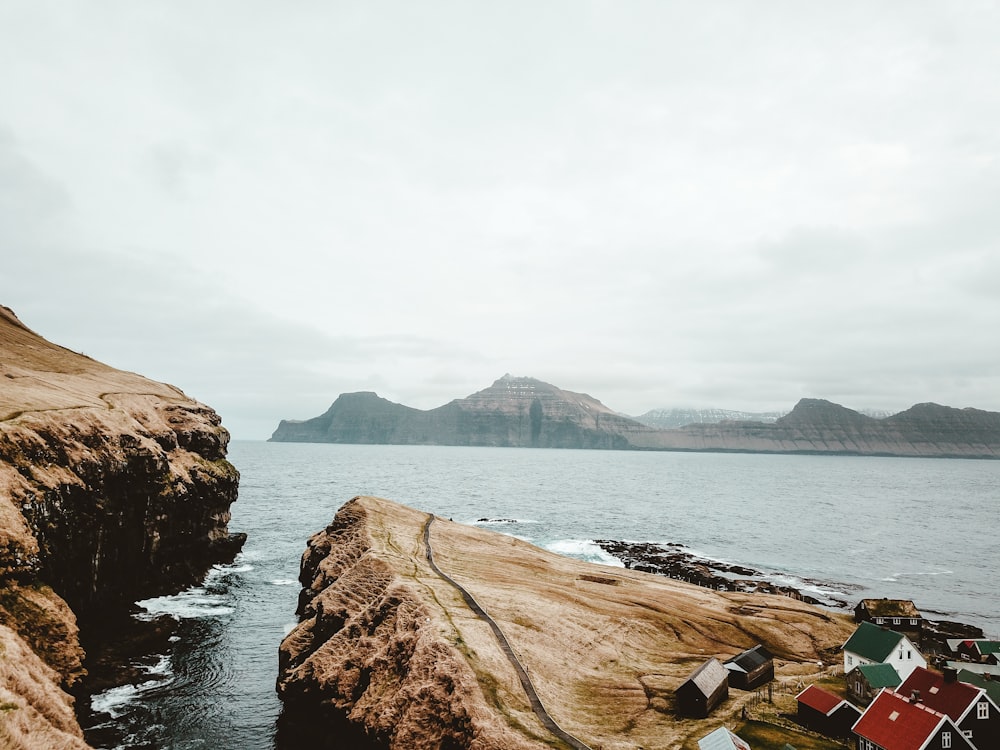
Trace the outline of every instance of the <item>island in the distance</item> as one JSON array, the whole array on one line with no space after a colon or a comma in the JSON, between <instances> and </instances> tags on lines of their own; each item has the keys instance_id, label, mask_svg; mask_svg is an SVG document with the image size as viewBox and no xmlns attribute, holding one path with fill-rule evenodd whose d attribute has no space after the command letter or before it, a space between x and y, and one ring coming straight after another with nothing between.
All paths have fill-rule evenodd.
<instances>
[{"instance_id":1,"label":"island in the distance","mask_svg":"<svg viewBox=\"0 0 1000 750\"><path fill-rule=\"evenodd\" d=\"M420 410L386 400L372 392L342 393L324 414L307 420L282 420L270 439L274 442L305 442L601 449L785 453L992 459L1000 458L1000 413L924 403L879 419L822 399L801 399L790 413L769 421L734 420L695 423L672 429L661 429L616 412L589 395L567 391L533 378L504 375L488 388L431 410Z\"/></svg>"}]
</instances>

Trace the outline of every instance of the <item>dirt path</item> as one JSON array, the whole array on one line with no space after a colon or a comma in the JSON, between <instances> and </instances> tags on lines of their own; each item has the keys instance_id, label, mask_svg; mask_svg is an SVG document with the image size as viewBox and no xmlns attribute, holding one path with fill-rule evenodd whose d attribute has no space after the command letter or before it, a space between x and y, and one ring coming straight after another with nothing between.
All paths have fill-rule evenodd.
<instances>
[{"instance_id":1,"label":"dirt path","mask_svg":"<svg viewBox=\"0 0 1000 750\"><path fill-rule=\"evenodd\" d=\"M434 561L430 538L430 527L436 516L430 515L425 525L423 534L427 561L436 574L456 588L469 608L490 626L500 646L515 669L532 709L542 724L554 735L576 750L591 750L587 745L561 728L548 713L544 707L526 671L500 627L477 601L471 595L467 590L440 569Z\"/></svg>"}]
</instances>

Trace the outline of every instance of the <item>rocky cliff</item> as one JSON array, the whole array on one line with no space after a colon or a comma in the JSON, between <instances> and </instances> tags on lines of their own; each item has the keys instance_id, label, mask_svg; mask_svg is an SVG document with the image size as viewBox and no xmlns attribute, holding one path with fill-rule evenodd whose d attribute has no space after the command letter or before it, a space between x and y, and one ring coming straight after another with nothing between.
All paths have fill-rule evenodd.
<instances>
[{"instance_id":1,"label":"rocky cliff","mask_svg":"<svg viewBox=\"0 0 1000 750\"><path fill-rule=\"evenodd\" d=\"M228 534L229 506L237 497L238 471L225 459L229 436L215 411L170 386L107 366L53 344L26 328L9 309L0 308L0 651L0 747L84 747L69 695L62 689L72 687L84 674L77 619L85 630L135 599L178 590L199 580L212 563L233 557L245 537Z\"/></svg>"},{"instance_id":2,"label":"rocky cliff","mask_svg":"<svg viewBox=\"0 0 1000 750\"><path fill-rule=\"evenodd\" d=\"M761 642L778 656L778 678L799 681L818 671L817 662L838 663L837 650L854 628L850 618L780 596L715 591L646 573L591 564L549 553L515 538L436 518L386 500L359 496L343 506L329 526L309 539L301 570L300 623L284 640L280 649L278 687L286 711L300 721L329 726L348 718L374 746L396 750L415 748L517 749L566 747L540 719L498 634L469 602L488 614L522 667L547 715L561 728L592 748L676 747L705 733L704 723L677 718L672 693L708 656L728 657ZM713 719L732 718L747 697L733 696Z\"/></svg>"},{"instance_id":3,"label":"rocky cliff","mask_svg":"<svg viewBox=\"0 0 1000 750\"><path fill-rule=\"evenodd\" d=\"M303 421L283 420L271 437L271 441L568 448L718 451L981 458L1000 458L1000 413L923 404L887 418L874 418L821 399L802 399L789 414L765 421L726 420L691 424L675 429L662 429L616 413L589 395L566 391L535 379L505 375L486 389L433 410L421 411L385 400L370 392L341 395L324 415Z\"/></svg>"}]
</instances>

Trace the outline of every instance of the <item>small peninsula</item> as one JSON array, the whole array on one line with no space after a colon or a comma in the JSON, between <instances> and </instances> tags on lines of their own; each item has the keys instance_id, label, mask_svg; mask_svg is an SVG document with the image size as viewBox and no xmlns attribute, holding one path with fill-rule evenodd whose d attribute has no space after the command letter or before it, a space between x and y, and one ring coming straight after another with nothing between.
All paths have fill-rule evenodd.
<instances>
[{"instance_id":1,"label":"small peninsula","mask_svg":"<svg viewBox=\"0 0 1000 750\"><path fill-rule=\"evenodd\" d=\"M1000 459L1000 413L970 408L961 409L930 403L919 404L897 414L878 419L822 399L801 399L789 414L766 421L725 420L715 423L700 422L671 429L659 429L617 413L589 395L571 392L532 378L505 375L485 389L426 412L391 402L371 392L342 394L323 415L302 421L282 420L269 440L276 442L308 442L681 451L853 455L993 459Z\"/></svg>"},{"instance_id":2,"label":"small peninsula","mask_svg":"<svg viewBox=\"0 0 1000 750\"><path fill-rule=\"evenodd\" d=\"M610 750L674 746L704 734L705 722L677 716L674 691L706 658L728 658L760 643L775 655L777 678L794 684L838 668L840 647L854 629L850 617L780 595L716 591L640 571L588 563L548 552L510 536L453 522L384 499L362 496L345 503L329 526L311 537L302 559L299 622L280 647L278 689L287 718L305 723L347 721L360 728L372 746L397 750L421 747L471 747L483 750L527 750L556 747L586 747ZM751 694L733 695L715 718L734 717ZM553 725L540 718L539 704Z\"/></svg>"},{"instance_id":3,"label":"small peninsula","mask_svg":"<svg viewBox=\"0 0 1000 750\"><path fill-rule=\"evenodd\" d=\"M47 341L26 327L9 308L0 307L0 654L0 747L85 749L70 690L80 687L88 666L82 644L136 599L175 592L200 580L213 563L231 560L245 540L245 535L228 533L229 505L236 499L239 474L226 458L229 435L216 412L171 386L110 367Z\"/></svg>"}]
</instances>

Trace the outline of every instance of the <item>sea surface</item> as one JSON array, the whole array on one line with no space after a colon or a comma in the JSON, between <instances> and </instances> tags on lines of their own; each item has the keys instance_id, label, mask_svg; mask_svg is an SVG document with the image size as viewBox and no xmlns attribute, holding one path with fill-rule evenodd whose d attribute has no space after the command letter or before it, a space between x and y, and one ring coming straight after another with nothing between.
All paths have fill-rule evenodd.
<instances>
[{"instance_id":1,"label":"sea surface","mask_svg":"<svg viewBox=\"0 0 1000 750\"><path fill-rule=\"evenodd\" d=\"M775 581L797 587L832 604L879 596L912 599L929 619L953 619L982 627L991 638L1000 634L1000 461L652 452L300 444L233 441L229 458L241 473L239 500L232 507L230 530L249 533L247 545L232 565L216 566L201 585L180 594L140 602L145 618L168 613L180 622L169 649L140 659L144 680L92 696L94 737L108 738L100 747L292 750L301 740L276 730L281 707L275 693L278 644L295 623L299 562L307 537L326 526L342 504L358 494L376 495L457 521L512 534L552 551L607 565L621 565L593 543L596 538L681 544L700 556L756 568Z\"/></svg>"}]
</instances>

